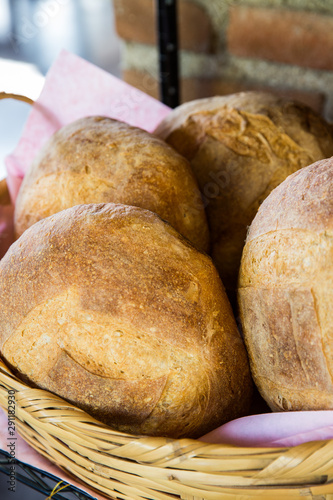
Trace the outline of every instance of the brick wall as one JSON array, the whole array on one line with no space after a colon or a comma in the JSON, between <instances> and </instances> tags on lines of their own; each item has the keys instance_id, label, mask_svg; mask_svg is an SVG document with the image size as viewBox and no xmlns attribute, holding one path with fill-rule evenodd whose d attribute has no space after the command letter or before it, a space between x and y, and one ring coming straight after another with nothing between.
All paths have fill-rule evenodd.
<instances>
[{"instance_id":1,"label":"brick wall","mask_svg":"<svg viewBox=\"0 0 333 500\"><path fill-rule=\"evenodd\" d=\"M197 98L220 94L226 94L249 89L267 90L301 100L320 112L329 120L333 122L333 0L178 0L181 84L181 102ZM159 97L155 0L114 0L117 32L123 41L123 78L129 83L156 97Z\"/></svg>"}]
</instances>

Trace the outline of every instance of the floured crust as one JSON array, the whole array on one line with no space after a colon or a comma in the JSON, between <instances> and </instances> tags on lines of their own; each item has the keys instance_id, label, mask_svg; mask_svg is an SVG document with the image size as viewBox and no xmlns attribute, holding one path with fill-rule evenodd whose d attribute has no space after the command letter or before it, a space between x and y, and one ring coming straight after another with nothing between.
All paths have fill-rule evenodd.
<instances>
[{"instance_id":1,"label":"floured crust","mask_svg":"<svg viewBox=\"0 0 333 500\"><path fill-rule=\"evenodd\" d=\"M196 181L187 161L163 141L145 131L122 122L104 117L96 116L83 118L64 127L55 133L41 150L35 159L25 177L15 206L15 228L18 236L34 223L48 216L75 205L87 203L103 203L112 202L136 206L153 211L171 224L201 250L207 251L209 247L209 234L204 209Z\"/></svg>"},{"instance_id":2,"label":"floured crust","mask_svg":"<svg viewBox=\"0 0 333 500\"><path fill-rule=\"evenodd\" d=\"M260 205L270 192L288 176L299 169L316 161L333 155L333 138L328 124L309 108L304 105L261 92L244 92L237 94L202 99L183 104L174 110L164 119L155 132L189 160L197 179L202 193L211 234L212 256L227 289L231 291L237 289L237 279L242 250L246 236L246 232Z\"/></svg>"},{"instance_id":3,"label":"floured crust","mask_svg":"<svg viewBox=\"0 0 333 500\"><path fill-rule=\"evenodd\" d=\"M140 434L198 437L224 422L248 412L251 395L251 381L246 353L221 282L210 258L197 250L171 227L151 212L139 208L112 204L76 206L40 221L26 231L12 246L0 264L0 343L1 355L20 376L67 399L117 429Z\"/></svg>"},{"instance_id":4,"label":"floured crust","mask_svg":"<svg viewBox=\"0 0 333 500\"><path fill-rule=\"evenodd\" d=\"M333 409L333 332L332 328L333 270L333 158L317 162L293 174L274 190L262 204L250 228L243 253L240 271L238 296L244 333L254 379L262 394L273 410L316 410Z\"/></svg>"}]
</instances>

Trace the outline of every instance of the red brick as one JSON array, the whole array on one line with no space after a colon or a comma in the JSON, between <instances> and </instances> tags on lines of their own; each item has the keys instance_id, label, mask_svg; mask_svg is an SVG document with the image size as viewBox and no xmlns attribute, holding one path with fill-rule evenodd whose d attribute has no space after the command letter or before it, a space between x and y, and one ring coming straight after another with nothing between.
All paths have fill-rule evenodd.
<instances>
[{"instance_id":1,"label":"red brick","mask_svg":"<svg viewBox=\"0 0 333 500\"><path fill-rule=\"evenodd\" d=\"M227 43L229 52L234 55L243 57L256 58L324 70L333 70L333 16L323 15L311 12L286 10L282 9L258 8L234 5L230 8L229 23L227 31Z\"/></svg>"},{"instance_id":2,"label":"red brick","mask_svg":"<svg viewBox=\"0 0 333 500\"><path fill-rule=\"evenodd\" d=\"M159 99L159 85L157 80L147 72L134 69L125 69L122 74L122 79L127 83L138 89L155 98L155 99Z\"/></svg>"},{"instance_id":3,"label":"red brick","mask_svg":"<svg viewBox=\"0 0 333 500\"><path fill-rule=\"evenodd\" d=\"M213 93L220 95L225 95L238 92L247 91L258 91L269 92L281 97L295 100L307 105L322 115L325 102L325 97L323 93L316 91L307 91L291 88L270 87L269 85L260 85L252 83L245 83L217 80L214 85Z\"/></svg>"},{"instance_id":4,"label":"red brick","mask_svg":"<svg viewBox=\"0 0 333 500\"><path fill-rule=\"evenodd\" d=\"M160 98L159 82L147 72L141 71L134 69L128 69L124 71L122 76L124 81L150 95L156 99ZM212 95L211 90L213 87L213 81L208 79L194 78L180 80L180 96L181 102L184 102L198 98Z\"/></svg>"},{"instance_id":5,"label":"red brick","mask_svg":"<svg viewBox=\"0 0 333 500\"><path fill-rule=\"evenodd\" d=\"M156 99L160 98L159 82L147 72L141 71L134 69L128 69L124 71L122 76L124 81L150 95ZM180 84L180 96L181 102L192 100L198 98L212 95L211 90L213 85L212 80L197 78L192 78L188 79L181 79Z\"/></svg>"},{"instance_id":6,"label":"red brick","mask_svg":"<svg viewBox=\"0 0 333 500\"><path fill-rule=\"evenodd\" d=\"M155 45L157 41L157 18L155 6L157 2L150 0L114 0L115 15L116 21L116 28L120 37L129 41L133 41L145 44ZM208 53L213 51L214 45L214 32L212 24L208 15L204 9L189 1L183 0L178 3L179 37L179 44L181 49L197 52L203 52Z\"/></svg>"},{"instance_id":7,"label":"red brick","mask_svg":"<svg viewBox=\"0 0 333 500\"><path fill-rule=\"evenodd\" d=\"M325 99L323 94L319 92L302 91L297 89L275 88L267 86L250 83L247 84L236 81L217 79L195 78L182 78L180 86L181 98L181 102L184 102L200 98L218 95L226 95L238 92L250 90L267 91L279 96L297 100L309 106L319 113L322 113ZM159 88L158 81L153 77L149 73L132 69L124 70L123 78L126 82L150 95L159 100Z\"/></svg>"}]
</instances>

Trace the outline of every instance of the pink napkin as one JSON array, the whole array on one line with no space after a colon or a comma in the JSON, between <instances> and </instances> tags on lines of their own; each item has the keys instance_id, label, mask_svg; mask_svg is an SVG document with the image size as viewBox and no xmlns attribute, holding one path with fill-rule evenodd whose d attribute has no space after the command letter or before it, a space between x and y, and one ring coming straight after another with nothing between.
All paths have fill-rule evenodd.
<instances>
[{"instance_id":1,"label":"pink napkin","mask_svg":"<svg viewBox=\"0 0 333 500\"><path fill-rule=\"evenodd\" d=\"M22 179L36 153L49 137L60 127L76 119L86 116L99 114L122 120L150 131L154 130L158 124L170 111L168 107L91 64L70 53L63 51L48 72L41 95L33 106L20 140L14 152L5 159L8 174L7 181L13 203L14 202ZM228 443L245 446L293 446L306 441L326 439L333 439L333 411L320 411L316 412L299 412L253 415L230 422L203 437L203 441L222 443ZM12 207L0 208L0 257L4 254L12 240Z\"/></svg>"},{"instance_id":2,"label":"pink napkin","mask_svg":"<svg viewBox=\"0 0 333 500\"><path fill-rule=\"evenodd\" d=\"M170 112L170 108L101 69L73 54L63 50L48 72L42 92L32 108L18 145L13 153L7 157L5 161L8 175L7 182L12 200L15 200L22 179L37 152L49 137L57 130L66 124L85 116L100 115L118 119L152 132L160 121Z\"/></svg>"},{"instance_id":3,"label":"pink napkin","mask_svg":"<svg viewBox=\"0 0 333 500\"><path fill-rule=\"evenodd\" d=\"M271 413L254 415L233 420L205 435L200 440L211 443L221 443L249 447L288 447L311 441L333 439L333 411L303 411L301 412Z\"/></svg>"}]
</instances>

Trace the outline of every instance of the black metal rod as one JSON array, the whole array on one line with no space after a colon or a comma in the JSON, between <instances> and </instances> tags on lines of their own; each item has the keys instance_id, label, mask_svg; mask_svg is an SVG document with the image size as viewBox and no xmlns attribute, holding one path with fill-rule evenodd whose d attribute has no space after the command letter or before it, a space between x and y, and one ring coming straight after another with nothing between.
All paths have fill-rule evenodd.
<instances>
[{"instance_id":1,"label":"black metal rod","mask_svg":"<svg viewBox=\"0 0 333 500\"><path fill-rule=\"evenodd\" d=\"M172 108L178 106L180 101L179 90L179 73L178 50L178 37L177 14L177 0L157 0L157 14L158 36L159 58L160 86L160 98L163 103Z\"/></svg>"}]
</instances>

